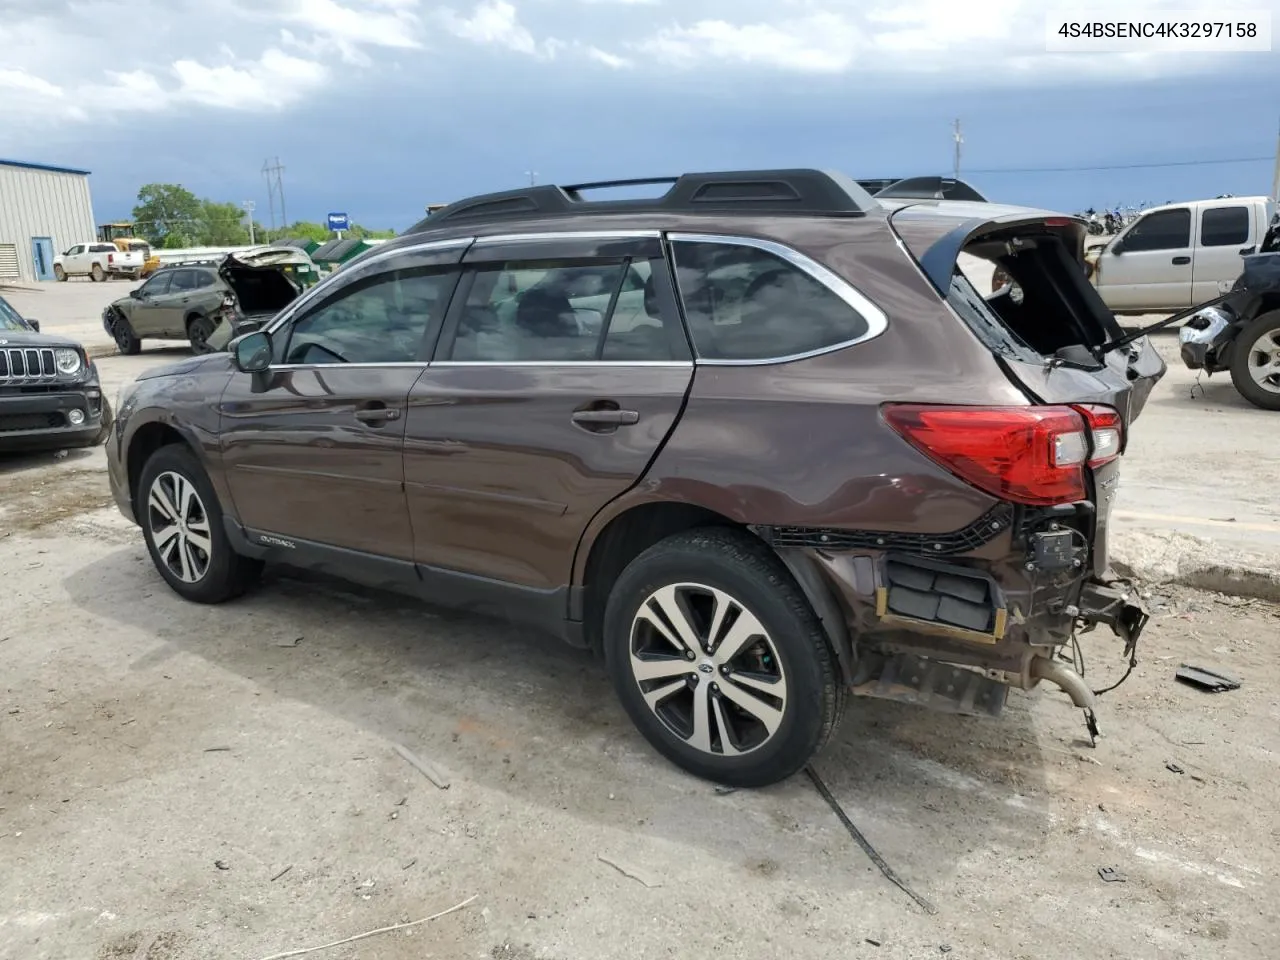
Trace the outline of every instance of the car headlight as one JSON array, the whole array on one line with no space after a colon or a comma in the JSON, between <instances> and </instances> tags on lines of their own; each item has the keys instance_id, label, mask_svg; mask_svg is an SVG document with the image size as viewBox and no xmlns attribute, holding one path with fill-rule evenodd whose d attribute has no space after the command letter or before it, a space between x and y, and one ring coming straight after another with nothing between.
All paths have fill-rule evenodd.
<instances>
[{"instance_id":1,"label":"car headlight","mask_svg":"<svg viewBox=\"0 0 1280 960\"><path fill-rule=\"evenodd\" d=\"M56 368L60 374L67 376L78 374L83 369L84 363L78 350L67 348L59 348L54 351Z\"/></svg>"}]
</instances>

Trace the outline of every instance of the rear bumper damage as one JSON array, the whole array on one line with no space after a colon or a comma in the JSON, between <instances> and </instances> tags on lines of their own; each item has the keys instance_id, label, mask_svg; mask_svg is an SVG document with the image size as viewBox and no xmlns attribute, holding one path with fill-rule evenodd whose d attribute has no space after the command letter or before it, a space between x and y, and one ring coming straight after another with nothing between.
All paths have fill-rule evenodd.
<instances>
[{"instance_id":1,"label":"rear bumper damage","mask_svg":"<svg viewBox=\"0 0 1280 960\"><path fill-rule=\"evenodd\" d=\"M791 532L776 528L759 532L770 539L814 605L838 653L845 680L855 695L907 702L943 712L979 716L999 716L1011 688L1029 690L1046 681L1060 688L1084 712L1092 736L1096 736L1095 695L1081 675L1056 655L1078 635L1105 625L1117 636L1130 662L1149 616L1126 581L1089 573L1086 548L1047 559L1035 537L1017 536L1012 529L990 530L996 536L981 548L946 557L949 547L963 549L960 542L931 544L941 556L873 549L849 550L799 544ZM984 518L984 523L1005 526L1008 517Z\"/></svg>"}]
</instances>

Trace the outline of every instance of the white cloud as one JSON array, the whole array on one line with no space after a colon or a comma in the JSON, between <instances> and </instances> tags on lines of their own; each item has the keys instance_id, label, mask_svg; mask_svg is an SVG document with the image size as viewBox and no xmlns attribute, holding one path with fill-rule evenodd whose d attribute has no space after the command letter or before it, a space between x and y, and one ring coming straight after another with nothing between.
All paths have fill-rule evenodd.
<instances>
[{"instance_id":1,"label":"white cloud","mask_svg":"<svg viewBox=\"0 0 1280 960\"><path fill-rule=\"evenodd\" d=\"M471 16L464 17L448 7L440 12L440 17L446 29L456 37L481 45L496 46L524 54L536 56L554 56L555 48L560 45L554 42L549 49L546 43L539 44L529 30L521 24L515 6L506 0L484 0L475 7Z\"/></svg>"},{"instance_id":2,"label":"white cloud","mask_svg":"<svg viewBox=\"0 0 1280 960\"><path fill-rule=\"evenodd\" d=\"M632 67L633 65L632 61L628 59L605 51L593 46L587 47L587 56L591 59L614 69L622 69Z\"/></svg>"}]
</instances>

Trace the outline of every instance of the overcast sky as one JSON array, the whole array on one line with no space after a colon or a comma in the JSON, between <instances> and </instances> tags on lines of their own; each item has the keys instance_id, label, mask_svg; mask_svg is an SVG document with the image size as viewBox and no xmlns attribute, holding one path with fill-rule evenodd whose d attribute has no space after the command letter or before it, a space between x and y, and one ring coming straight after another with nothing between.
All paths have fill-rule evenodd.
<instances>
[{"instance_id":1,"label":"overcast sky","mask_svg":"<svg viewBox=\"0 0 1280 960\"><path fill-rule=\"evenodd\" d=\"M964 122L963 175L995 198L1064 209L1269 191L1280 116L1280 57L1273 53L1047 55L1041 0L379 0L0 0L0 157L89 168L98 220L127 216L142 182L180 182L200 195L223 201L256 200L259 220L270 222L262 163L277 155L283 163L288 219L317 219L340 210L367 226L403 228L418 219L425 204L528 182L568 182L730 168L802 165L838 168L859 177L951 172L951 120ZM1249 162L1108 170L1077 168L1240 158ZM1125 0L1124 9L1186 10L1188 0ZM1269 10L1280 28L1280 0L1248 0L1249 8ZM1071 167L1073 172L1008 172L1048 167Z\"/></svg>"}]
</instances>

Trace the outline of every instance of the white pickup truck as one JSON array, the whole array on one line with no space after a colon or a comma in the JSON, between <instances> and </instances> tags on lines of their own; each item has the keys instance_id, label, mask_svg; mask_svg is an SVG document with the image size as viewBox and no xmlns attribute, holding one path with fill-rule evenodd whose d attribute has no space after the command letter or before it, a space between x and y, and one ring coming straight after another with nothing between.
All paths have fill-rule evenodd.
<instances>
[{"instance_id":1,"label":"white pickup truck","mask_svg":"<svg viewBox=\"0 0 1280 960\"><path fill-rule=\"evenodd\" d=\"M1265 197L1229 197L1150 208L1101 249L1088 252L1090 277L1107 306L1119 316L1178 312L1226 294L1243 270L1242 256L1256 251L1276 210L1276 201Z\"/></svg>"},{"instance_id":2,"label":"white pickup truck","mask_svg":"<svg viewBox=\"0 0 1280 960\"><path fill-rule=\"evenodd\" d=\"M54 275L58 281L63 281L72 276L88 276L95 281L121 277L135 280L139 277L146 261L146 254L141 250L120 251L113 243L93 242L74 245L54 259Z\"/></svg>"}]
</instances>

